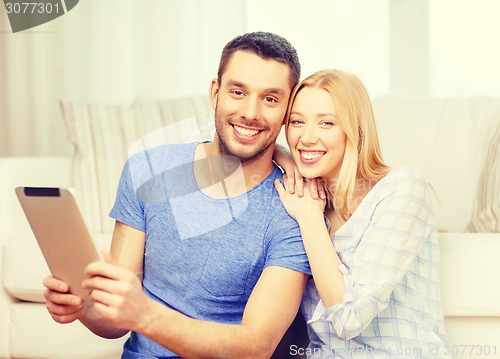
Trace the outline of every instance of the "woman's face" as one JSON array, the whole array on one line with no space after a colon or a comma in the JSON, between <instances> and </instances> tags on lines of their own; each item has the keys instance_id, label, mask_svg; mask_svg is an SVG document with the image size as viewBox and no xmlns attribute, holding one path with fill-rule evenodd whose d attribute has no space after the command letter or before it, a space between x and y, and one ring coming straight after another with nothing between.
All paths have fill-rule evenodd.
<instances>
[{"instance_id":1,"label":"woman's face","mask_svg":"<svg viewBox=\"0 0 500 359\"><path fill-rule=\"evenodd\" d=\"M287 131L287 141L293 158L302 176L309 178L321 177L327 180L336 180L344 157L346 142L346 135L338 123L337 112L331 96L327 91L319 88L305 87L299 91L295 98L290 115Z\"/></svg>"}]
</instances>

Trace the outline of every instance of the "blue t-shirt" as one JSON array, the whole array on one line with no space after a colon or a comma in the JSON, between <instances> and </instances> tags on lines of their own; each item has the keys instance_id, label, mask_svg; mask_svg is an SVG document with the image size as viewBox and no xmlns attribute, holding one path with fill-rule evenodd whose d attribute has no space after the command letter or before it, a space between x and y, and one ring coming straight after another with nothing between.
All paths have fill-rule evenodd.
<instances>
[{"instance_id":1,"label":"blue t-shirt","mask_svg":"<svg viewBox=\"0 0 500 359\"><path fill-rule=\"evenodd\" d=\"M199 190L193 171L195 149L199 143L160 146L132 156L125 165L121 177L115 204L110 213L111 217L123 223L146 233L143 284L145 292L154 299L190 317L211 321L234 324L241 323L244 308L253 289L265 266L278 266L309 274L310 270L297 223L287 213L282 205L274 185L275 178L281 178L281 171L276 166L271 174L254 188L242 195L226 199L217 199L207 196ZM177 358L175 354L140 334L132 331L130 339L125 343L123 358Z\"/></svg>"}]
</instances>

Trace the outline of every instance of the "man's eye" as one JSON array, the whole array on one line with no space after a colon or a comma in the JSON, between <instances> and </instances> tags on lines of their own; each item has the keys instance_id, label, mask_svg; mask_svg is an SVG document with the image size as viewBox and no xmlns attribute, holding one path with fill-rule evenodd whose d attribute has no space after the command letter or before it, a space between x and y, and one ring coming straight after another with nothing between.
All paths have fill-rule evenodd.
<instances>
[{"instance_id":1,"label":"man's eye","mask_svg":"<svg viewBox=\"0 0 500 359\"><path fill-rule=\"evenodd\" d=\"M267 96L268 97L266 97L263 99L267 102L277 102L277 100L275 98Z\"/></svg>"},{"instance_id":2,"label":"man's eye","mask_svg":"<svg viewBox=\"0 0 500 359\"><path fill-rule=\"evenodd\" d=\"M231 91L232 93L233 94L237 96L242 96L245 94L240 90L235 90Z\"/></svg>"}]
</instances>

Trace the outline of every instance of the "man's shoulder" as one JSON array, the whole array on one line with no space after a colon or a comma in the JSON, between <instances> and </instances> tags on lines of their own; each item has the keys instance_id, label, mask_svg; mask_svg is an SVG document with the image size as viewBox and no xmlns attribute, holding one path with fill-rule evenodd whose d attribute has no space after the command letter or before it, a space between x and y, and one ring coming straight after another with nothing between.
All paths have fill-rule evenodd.
<instances>
[{"instance_id":1,"label":"man's shoulder","mask_svg":"<svg viewBox=\"0 0 500 359\"><path fill-rule=\"evenodd\" d=\"M274 165L274 167L270 174L266 177L259 183L258 187L262 187L266 188L273 189L273 195L277 195L277 192L274 183L275 180L278 179L281 181L283 177L283 174L280 168L276 165Z\"/></svg>"},{"instance_id":2,"label":"man's shoulder","mask_svg":"<svg viewBox=\"0 0 500 359\"><path fill-rule=\"evenodd\" d=\"M282 171L276 164L273 171L260 185L267 190L261 192L262 197L261 199L266 205L270 210L272 222L282 222L284 225L293 227L298 226L296 222L288 213L284 207L282 203L275 185L275 180L283 181L283 175Z\"/></svg>"},{"instance_id":3,"label":"man's shoulder","mask_svg":"<svg viewBox=\"0 0 500 359\"><path fill-rule=\"evenodd\" d=\"M128 161L129 164L141 164L149 166L163 163L170 164L181 164L193 160L194 151L199 143L194 142L192 143L166 144L157 146L140 151L129 156Z\"/></svg>"},{"instance_id":4,"label":"man's shoulder","mask_svg":"<svg viewBox=\"0 0 500 359\"><path fill-rule=\"evenodd\" d=\"M261 201L267 204L267 203L271 204L276 202L278 208L286 212L284 208L281 204L277 190L275 186L275 180L279 180L282 181L283 175L281 170L276 164L271 173L266 177L262 180L259 181L259 177L254 179L259 183L249 192L253 200Z\"/></svg>"},{"instance_id":5,"label":"man's shoulder","mask_svg":"<svg viewBox=\"0 0 500 359\"><path fill-rule=\"evenodd\" d=\"M149 148L135 154L134 156L141 155L143 156L146 155L173 154L179 153L180 154L185 154L194 153L195 148L201 143L197 142L192 142L190 143L184 143L164 144Z\"/></svg>"},{"instance_id":6,"label":"man's shoulder","mask_svg":"<svg viewBox=\"0 0 500 359\"><path fill-rule=\"evenodd\" d=\"M151 148L132 154L126 161L122 175L128 177L133 181L135 187L138 188L145 183L154 177L162 174L172 169L179 168L184 168L188 163L193 161L194 152L198 143L188 143L186 144L174 144L162 145Z\"/></svg>"}]
</instances>

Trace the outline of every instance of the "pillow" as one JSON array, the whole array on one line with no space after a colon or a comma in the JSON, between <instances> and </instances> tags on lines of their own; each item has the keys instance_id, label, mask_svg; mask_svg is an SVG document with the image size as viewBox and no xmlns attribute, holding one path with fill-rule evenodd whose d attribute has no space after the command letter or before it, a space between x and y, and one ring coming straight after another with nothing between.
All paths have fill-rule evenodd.
<instances>
[{"instance_id":1,"label":"pillow","mask_svg":"<svg viewBox=\"0 0 500 359\"><path fill-rule=\"evenodd\" d=\"M493 232L500 233L500 121L488 145L486 159L484 163L479 182L477 196L475 202L472 218L466 229L469 232Z\"/></svg>"},{"instance_id":2,"label":"pillow","mask_svg":"<svg viewBox=\"0 0 500 359\"><path fill-rule=\"evenodd\" d=\"M500 98L488 97L438 97L403 95L387 95L373 99L373 106L383 157L389 166L408 166L418 169L432 185L439 200L436 212L439 225L451 232L464 232L471 219L474 207L478 185L486 155L485 147L500 120Z\"/></svg>"},{"instance_id":3,"label":"pillow","mask_svg":"<svg viewBox=\"0 0 500 359\"><path fill-rule=\"evenodd\" d=\"M210 138L213 119L211 106L207 96L194 96L183 98L159 100L150 98L138 98L129 106L114 104L85 104L60 101L60 104L70 143L74 146L72 182L76 193L76 198L91 233L112 233L114 221L107 216L114 203L118 183L122 168L128 156L144 149L166 143L192 142Z\"/></svg>"}]
</instances>

